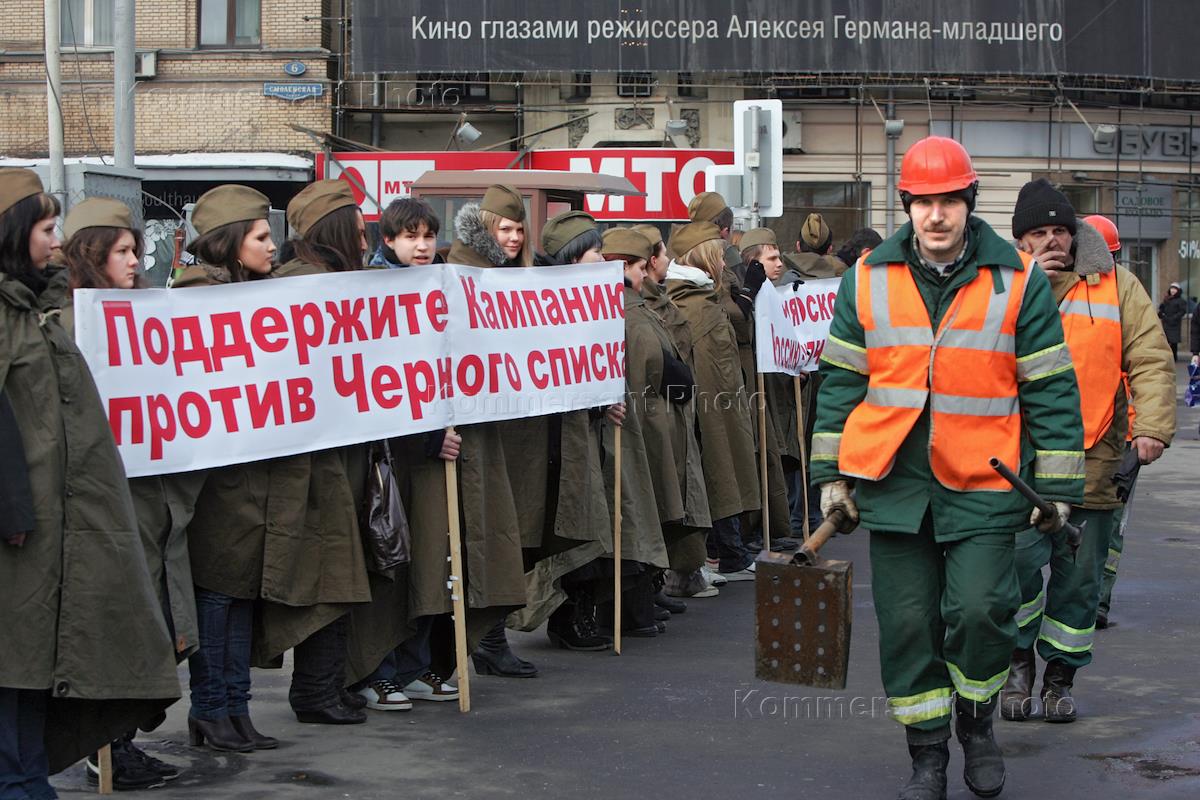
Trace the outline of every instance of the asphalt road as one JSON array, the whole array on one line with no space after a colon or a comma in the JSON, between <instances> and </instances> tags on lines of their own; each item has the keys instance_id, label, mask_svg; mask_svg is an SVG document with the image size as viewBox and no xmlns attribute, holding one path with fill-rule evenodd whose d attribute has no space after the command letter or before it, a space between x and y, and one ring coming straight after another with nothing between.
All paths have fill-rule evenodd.
<instances>
[{"instance_id":1,"label":"asphalt road","mask_svg":"<svg viewBox=\"0 0 1200 800\"><path fill-rule=\"evenodd\" d=\"M670 620L668 633L654 640L627 640L623 656L553 650L543 633L510 634L517 651L540 666L541 676L531 681L473 676L473 711L461 716L455 703L419 703L411 713L372 713L366 725L339 728L298 724L286 706L286 671L255 671L252 713L259 728L285 742L278 751L222 755L186 746L186 700L174 706L164 727L139 739L146 750L186 770L174 784L144 794L161 798L447 798L561 797L574 798L892 798L909 772L902 728L884 716L865 534L833 539L826 554L855 562L854 625L848 687L841 693L760 682L753 672L753 583L730 584L717 598L691 601L687 613ZM1159 464L1143 472L1113 603L1113 628L1098 633L1095 661L1076 677L1081 719L1071 726L997 721L997 736L1008 758L1007 798L1200 798L1200 695L1197 689L1200 541L1197 526L1200 472L1199 410L1180 406L1180 434ZM91 794L80 765L54 779L64 798ZM950 798L973 798L961 782L961 751L952 743Z\"/></svg>"}]
</instances>

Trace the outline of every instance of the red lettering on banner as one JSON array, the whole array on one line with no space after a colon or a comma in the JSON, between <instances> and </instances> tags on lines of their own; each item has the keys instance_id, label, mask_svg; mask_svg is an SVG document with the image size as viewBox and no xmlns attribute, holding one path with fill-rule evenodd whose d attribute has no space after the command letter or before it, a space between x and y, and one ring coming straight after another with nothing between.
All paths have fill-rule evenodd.
<instances>
[{"instance_id":1,"label":"red lettering on banner","mask_svg":"<svg viewBox=\"0 0 1200 800\"><path fill-rule=\"evenodd\" d=\"M508 353L504 353L504 364L510 386L516 391L520 391L522 386L522 381L519 368L514 358Z\"/></svg>"},{"instance_id":2,"label":"red lettering on banner","mask_svg":"<svg viewBox=\"0 0 1200 800\"><path fill-rule=\"evenodd\" d=\"M371 329L371 340L377 340L383 338L385 334L390 338L398 337L397 309L392 297L390 295L381 297L373 296L369 299L369 314Z\"/></svg>"},{"instance_id":3,"label":"red lettering on banner","mask_svg":"<svg viewBox=\"0 0 1200 800\"><path fill-rule=\"evenodd\" d=\"M217 403L221 411L225 430L231 433L236 433L239 429L236 410L233 403L234 400L241 398L243 392L239 386L233 386L209 390L209 395L212 402Z\"/></svg>"},{"instance_id":4,"label":"red lettering on banner","mask_svg":"<svg viewBox=\"0 0 1200 800\"><path fill-rule=\"evenodd\" d=\"M174 341L173 354L176 376L183 376L183 364L187 362L197 362L202 365L205 373L211 373L213 369L211 354L205 343L198 316L191 316L172 318L172 328Z\"/></svg>"},{"instance_id":5,"label":"red lettering on banner","mask_svg":"<svg viewBox=\"0 0 1200 800\"><path fill-rule=\"evenodd\" d=\"M448 306L447 299L443 290L437 289L430 292L426 299L426 313L434 330L438 332L443 332L447 326Z\"/></svg>"},{"instance_id":6,"label":"red lettering on banner","mask_svg":"<svg viewBox=\"0 0 1200 800\"><path fill-rule=\"evenodd\" d=\"M536 290L520 290L521 299L525 307L525 311L530 324L547 325L547 316L543 311L541 305L538 300L538 294Z\"/></svg>"},{"instance_id":7,"label":"red lettering on banner","mask_svg":"<svg viewBox=\"0 0 1200 800\"><path fill-rule=\"evenodd\" d=\"M315 416L315 404L313 398L313 382L305 376L286 380L286 385L290 416L290 422L297 423L311 421Z\"/></svg>"},{"instance_id":8,"label":"red lettering on banner","mask_svg":"<svg viewBox=\"0 0 1200 800\"><path fill-rule=\"evenodd\" d=\"M401 391L402 385L398 371L390 365L382 365L374 370L371 379L371 387L372 395L379 406L384 409L393 409L401 403L403 395Z\"/></svg>"},{"instance_id":9,"label":"red lettering on banner","mask_svg":"<svg viewBox=\"0 0 1200 800\"><path fill-rule=\"evenodd\" d=\"M467 305L469 327L473 329L484 328L495 328L487 320L485 311L481 305L478 298L475 281L471 277L460 276L460 282L465 294Z\"/></svg>"},{"instance_id":10,"label":"red lettering on banner","mask_svg":"<svg viewBox=\"0 0 1200 800\"><path fill-rule=\"evenodd\" d=\"M320 344L324 334L324 321L319 307L313 303L306 303L302 305L291 305L290 311L297 352L297 357L299 365L307 365L310 361L308 350ZM312 322L311 329L304 324L306 320Z\"/></svg>"},{"instance_id":11,"label":"red lettering on banner","mask_svg":"<svg viewBox=\"0 0 1200 800\"><path fill-rule=\"evenodd\" d=\"M605 351L604 347L600 343L595 343L590 346L590 351L592 372L596 380L606 380L608 372L604 363Z\"/></svg>"},{"instance_id":12,"label":"red lettering on banner","mask_svg":"<svg viewBox=\"0 0 1200 800\"><path fill-rule=\"evenodd\" d=\"M108 413L110 426L111 427L116 445L122 445L124 428L121 415L128 412L130 420L130 444L141 444L144 440L144 422L142 412L141 397L114 397L109 400Z\"/></svg>"},{"instance_id":13,"label":"red lettering on banner","mask_svg":"<svg viewBox=\"0 0 1200 800\"><path fill-rule=\"evenodd\" d=\"M122 361L120 347L118 338L116 321L119 316L125 320L126 339L131 357L132 364L137 365L142 364L141 350L132 311L132 304L128 301L103 301L102 307L105 324L108 353L107 357L109 366L122 366Z\"/></svg>"},{"instance_id":14,"label":"red lettering on banner","mask_svg":"<svg viewBox=\"0 0 1200 800\"><path fill-rule=\"evenodd\" d=\"M552 348L547 352L550 368L551 380L554 386L562 386L565 382L569 383L569 378L570 370L567 353L565 348Z\"/></svg>"},{"instance_id":15,"label":"red lettering on banner","mask_svg":"<svg viewBox=\"0 0 1200 800\"><path fill-rule=\"evenodd\" d=\"M249 369L255 366L253 352L246 335L241 312L225 312L212 315L213 331L213 344L211 350L212 364L215 371L223 371L223 360L230 358L242 358Z\"/></svg>"},{"instance_id":16,"label":"red lettering on banner","mask_svg":"<svg viewBox=\"0 0 1200 800\"><path fill-rule=\"evenodd\" d=\"M353 353L350 357L353 372L349 377L345 377L343 366L343 357L339 355L334 356L332 362L334 386L338 394L345 398L355 397L357 410L361 413L368 411L367 394L362 353Z\"/></svg>"},{"instance_id":17,"label":"red lettering on banner","mask_svg":"<svg viewBox=\"0 0 1200 800\"><path fill-rule=\"evenodd\" d=\"M337 303L330 301L325 301L325 308L330 316L332 323L330 334L330 344L337 344L343 342L365 341L368 337L360 318L365 308L365 302L363 298L354 299L344 299Z\"/></svg>"},{"instance_id":18,"label":"red lettering on banner","mask_svg":"<svg viewBox=\"0 0 1200 800\"><path fill-rule=\"evenodd\" d=\"M624 364L625 340L618 342L611 342L604 345L608 360L610 376L614 378L624 377Z\"/></svg>"},{"instance_id":19,"label":"red lettering on banner","mask_svg":"<svg viewBox=\"0 0 1200 800\"><path fill-rule=\"evenodd\" d=\"M485 368L482 360L478 355L468 354L458 362L456 372L456 383L463 396L470 397L476 395L482 390L485 380Z\"/></svg>"},{"instance_id":20,"label":"red lettering on banner","mask_svg":"<svg viewBox=\"0 0 1200 800\"><path fill-rule=\"evenodd\" d=\"M249 409L252 428L256 430L261 429L266 426L268 414L272 417L274 426L279 426L283 424L283 408L280 381L270 381L264 385L261 395L257 385L249 383L246 387L246 396Z\"/></svg>"},{"instance_id":21,"label":"red lettering on banner","mask_svg":"<svg viewBox=\"0 0 1200 800\"><path fill-rule=\"evenodd\" d=\"M588 362L588 354L586 344L576 348L572 348L567 351L569 359L570 369L566 376L568 384L577 384L591 381L591 372Z\"/></svg>"},{"instance_id":22,"label":"red lettering on banner","mask_svg":"<svg viewBox=\"0 0 1200 800\"><path fill-rule=\"evenodd\" d=\"M162 365L167 362L170 348L169 338L164 323L160 319L151 317L144 323L142 334L148 356L151 362L157 365Z\"/></svg>"},{"instance_id":23,"label":"red lettering on banner","mask_svg":"<svg viewBox=\"0 0 1200 800\"><path fill-rule=\"evenodd\" d=\"M513 291L511 292L502 292L497 295L498 316L502 327L508 329L520 327L528 327L524 308L522 304L519 292Z\"/></svg>"},{"instance_id":24,"label":"red lettering on banner","mask_svg":"<svg viewBox=\"0 0 1200 800\"><path fill-rule=\"evenodd\" d=\"M502 355L498 353L489 353L487 359L488 385L488 392L492 394L498 393L499 389L499 370L503 363Z\"/></svg>"},{"instance_id":25,"label":"red lettering on banner","mask_svg":"<svg viewBox=\"0 0 1200 800\"><path fill-rule=\"evenodd\" d=\"M161 460L163 455L163 442L170 442L174 440L176 433L176 422L174 411L168 398L162 394L146 396L150 433L150 460Z\"/></svg>"},{"instance_id":26,"label":"red lettering on banner","mask_svg":"<svg viewBox=\"0 0 1200 800\"><path fill-rule=\"evenodd\" d=\"M566 323L566 319L558 296L553 290L546 289L541 292L541 297L545 306L546 318L550 325L561 325Z\"/></svg>"},{"instance_id":27,"label":"red lettering on banner","mask_svg":"<svg viewBox=\"0 0 1200 800\"><path fill-rule=\"evenodd\" d=\"M212 417L208 403L203 396L193 391L181 393L177 418L180 426L186 435L194 439L202 438L211 431ZM192 421L189 409L195 410L196 420Z\"/></svg>"},{"instance_id":28,"label":"red lettering on banner","mask_svg":"<svg viewBox=\"0 0 1200 800\"><path fill-rule=\"evenodd\" d=\"M287 337L271 338L287 332L287 321L281 311L272 307L264 307L255 311L251 319L251 335L257 347L264 352L271 353L279 352L287 346L289 340Z\"/></svg>"},{"instance_id":29,"label":"red lettering on banner","mask_svg":"<svg viewBox=\"0 0 1200 800\"><path fill-rule=\"evenodd\" d=\"M436 360L437 382L439 389L439 396L443 399L448 399L454 397L454 382L452 364L452 359L449 357L443 357Z\"/></svg>"},{"instance_id":30,"label":"red lettering on banner","mask_svg":"<svg viewBox=\"0 0 1200 800\"><path fill-rule=\"evenodd\" d=\"M419 293L411 292L397 295L397 301L400 306L404 308L408 326L408 330L411 335L417 335L420 331L417 313L417 308L421 303L421 297Z\"/></svg>"},{"instance_id":31,"label":"red lettering on banner","mask_svg":"<svg viewBox=\"0 0 1200 800\"><path fill-rule=\"evenodd\" d=\"M571 287L568 289L561 290L563 305L566 315L568 321L573 324L577 322L584 322L588 321L585 309L585 302L579 287ZM578 314L579 320L576 319L576 314Z\"/></svg>"},{"instance_id":32,"label":"red lettering on banner","mask_svg":"<svg viewBox=\"0 0 1200 800\"><path fill-rule=\"evenodd\" d=\"M538 350L532 350L527 357L527 370L531 377L534 387L540 390L544 390L549 384L550 379L548 373L544 374L539 374L538 367L546 365L546 354Z\"/></svg>"},{"instance_id":33,"label":"red lettering on banner","mask_svg":"<svg viewBox=\"0 0 1200 800\"><path fill-rule=\"evenodd\" d=\"M433 368L426 360L404 364L404 382L407 387L411 414L414 420L419 420L423 418L423 404L433 401L436 395L436 388Z\"/></svg>"}]
</instances>

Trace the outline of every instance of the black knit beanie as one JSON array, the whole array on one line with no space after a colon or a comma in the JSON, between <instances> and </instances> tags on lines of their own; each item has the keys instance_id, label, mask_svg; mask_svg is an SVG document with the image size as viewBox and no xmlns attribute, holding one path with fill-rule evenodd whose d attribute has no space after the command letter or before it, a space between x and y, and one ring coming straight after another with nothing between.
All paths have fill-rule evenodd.
<instances>
[{"instance_id":1,"label":"black knit beanie","mask_svg":"<svg viewBox=\"0 0 1200 800\"><path fill-rule=\"evenodd\" d=\"M1075 212L1067 197L1044 178L1039 178L1024 185L1020 190L1012 219L1012 229L1014 238L1019 239L1029 230L1048 225L1060 225L1068 229L1073 237L1077 232Z\"/></svg>"}]
</instances>

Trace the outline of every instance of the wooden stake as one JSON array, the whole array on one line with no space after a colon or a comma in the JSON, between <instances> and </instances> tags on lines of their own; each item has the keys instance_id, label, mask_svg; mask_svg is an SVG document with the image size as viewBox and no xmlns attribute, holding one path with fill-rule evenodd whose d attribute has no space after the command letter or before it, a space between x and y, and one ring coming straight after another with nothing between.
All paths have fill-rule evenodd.
<instances>
[{"instance_id":1,"label":"wooden stake","mask_svg":"<svg viewBox=\"0 0 1200 800\"><path fill-rule=\"evenodd\" d=\"M454 629L460 712L470 712L470 699L469 672L467 657L466 614L466 589L463 570L461 549L457 467L455 461L445 461L449 548L451 564L449 586L452 603ZM453 434L455 429L451 426L446 432Z\"/></svg>"},{"instance_id":2,"label":"wooden stake","mask_svg":"<svg viewBox=\"0 0 1200 800\"><path fill-rule=\"evenodd\" d=\"M802 488L803 519L802 528L805 541L810 538L809 507L809 491L807 473L807 453L805 419L800 376L793 376L797 414L798 436L801 455L800 466L802 477Z\"/></svg>"},{"instance_id":3,"label":"wooden stake","mask_svg":"<svg viewBox=\"0 0 1200 800\"><path fill-rule=\"evenodd\" d=\"M766 422L767 409L764 376L762 372L757 372L757 384L759 399L758 407L759 447L760 475L762 504L761 517L761 523L763 534L763 550L769 552L770 548L769 513L769 489L767 479Z\"/></svg>"},{"instance_id":4,"label":"wooden stake","mask_svg":"<svg viewBox=\"0 0 1200 800\"><path fill-rule=\"evenodd\" d=\"M113 775L111 751L111 744L106 744L98 750L99 783L98 788L98 793L102 795L113 794Z\"/></svg>"},{"instance_id":5,"label":"wooden stake","mask_svg":"<svg viewBox=\"0 0 1200 800\"><path fill-rule=\"evenodd\" d=\"M622 482L621 478L622 468L621 437L622 427L618 424L614 429L614 449L615 453L614 468L614 524L613 537L614 559L614 607L613 616L614 654L621 655L622 608L622 576L621 561L622 544L621 540L622 518Z\"/></svg>"}]
</instances>

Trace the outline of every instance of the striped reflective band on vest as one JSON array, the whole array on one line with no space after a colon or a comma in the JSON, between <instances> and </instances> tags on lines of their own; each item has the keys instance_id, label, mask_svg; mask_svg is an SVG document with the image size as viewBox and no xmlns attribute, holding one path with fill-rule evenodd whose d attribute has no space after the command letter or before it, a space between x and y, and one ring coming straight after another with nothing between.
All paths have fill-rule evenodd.
<instances>
[{"instance_id":1,"label":"striped reflective band on vest","mask_svg":"<svg viewBox=\"0 0 1200 800\"><path fill-rule=\"evenodd\" d=\"M893 718L898 722L905 725L912 725L922 722L950 716L953 705L952 688L946 687L906 697L889 697L888 704Z\"/></svg>"},{"instance_id":2,"label":"striped reflective band on vest","mask_svg":"<svg viewBox=\"0 0 1200 800\"><path fill-rule=\"evenodd\" d=\"M813 432L810 460L819 461L831 461L836 462L838 458L842 436L840 433L831 433Z\"/></svg>"},{"instance_id":3,"label":"striped reflective band on vest","mask_svg":"<svg viewBox=\"0 0 1200 800\"><path fill-rule=\"evenodd\" d=\"M1037 479L1068 479L1072 480L1085 478L1085 453L1081 451L1047 451L1035 450L1034 472Z\"/></svg>"},{"instance_id":4,"label":"striped reflective band on vest","mask_svg":"<svg viewBox=\"0 0 1200 800\"><path fill-rule=\"evenodd\" d=\"M1044 588L1034 599L1021 605L1016 614L1015 620L1019 628L1025 627L1042 615L1046 599Z\"/></svg>"},{"instance_id":5,"label":"striped reflective band on vest","mask_svg":"<svg viewBox=\"0 0 1200 800\"><path fill-rule=\"evenodd\" d=\"M1086 629L1079 629L1068 626L1046 615L1043 619L1042 627L1038 638L1050 644L1061 652L1077 653L1091 651L1093 642L1095 628L1094 624Z\"/></svg>"},{"instance_id":6,"label":"striped reflective band on vest","mask_svg":"<svg viewBox=\"0 0 1200 800\"><path fill-rule=\"evenodd\" d=\"M1050 377L1072 369L1073 365L1069 350L1064 342L1043 350L1017 359L1018 380L1022 382L1030 382Z\"/></svg>"},{"instance_id":7,"label":"striped reflective band on vest","mask_svg":"<svg viewBox=\"0 0 1200 800\"><path fill-rule=\"evenodd\" d=\"M965 699L983 703L991 699L1003 686L1009 674L1009 669L1006 665L1003 671L983 681L977 681L966 677L958 666L947 660L946 664L959 696Z\"/></svg>"},{"instance_id":8,"label":"striped reflective band on vest","mask_svg":"<svg viewBox=\"0 0 1200 800\"><path fill-rule=\"evenodd\" d=\"M1106 304L1083 298L1073 297L1074 288L1059 305L1061 315L1073 314L1088 318L1120 322L1120 313L1119 306ZM1075 286L1086 285L1086 281L1081 281Z\"/></svg>"},{"instance_id":9,"label":"striped reflective band on vest","mask_svg":"<svg viewBox=\"0 0 1200 800\"><path fill-rule=\"evenodd\" d=\"M854 372L864 375L868 374L867 350L833 336L829 336L821 356L821 360Z\"/></svg>"}]
</instances>

